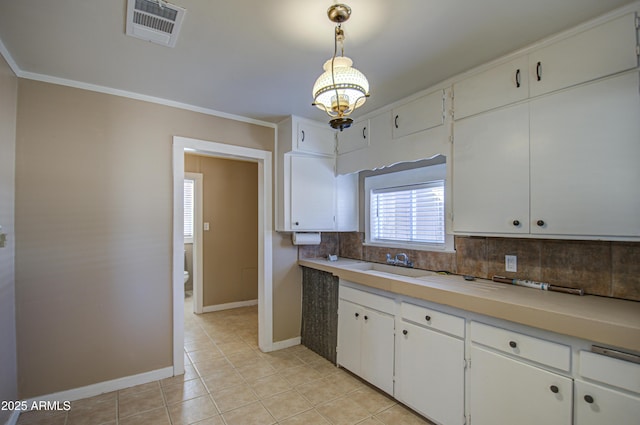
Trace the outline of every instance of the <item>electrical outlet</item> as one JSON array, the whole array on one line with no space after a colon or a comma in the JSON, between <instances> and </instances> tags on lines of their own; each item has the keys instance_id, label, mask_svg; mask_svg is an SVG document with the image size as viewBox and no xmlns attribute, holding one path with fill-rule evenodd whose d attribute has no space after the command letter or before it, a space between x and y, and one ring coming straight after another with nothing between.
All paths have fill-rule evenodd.
<instances>
[{"instance_id":1,"label":"electrical outlet","mask_svg":"<svg viewBox=\"0 0 640 425\"><path fill-rule=\"evenodd\" d=\"M508 272L517 272L517 256L515 255L505 255L505 270Z\"/></svg>"}]
</instances>

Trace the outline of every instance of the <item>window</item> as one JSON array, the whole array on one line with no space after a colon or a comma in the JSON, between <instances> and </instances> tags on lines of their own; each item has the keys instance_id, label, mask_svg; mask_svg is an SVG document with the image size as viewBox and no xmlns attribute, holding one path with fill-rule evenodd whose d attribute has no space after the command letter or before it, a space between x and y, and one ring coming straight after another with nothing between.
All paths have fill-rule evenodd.
<instances>
[{"instance_id":1,"label":"window","mask_svg":"<svg viewBox=\"0 0 640 425\"><path fill-rule=\"evenodd\" d=\"M410 169L393 172L387 172L366 176L364 180L365 192L365 206L366 244L400 248L443 251L453 249L453 236L447 234L446 213L446 163L437 163Z\"/></svg>"},{"instance_id":2,"label":"window","mask_svg":"<svg viewBox=\"0 0 640 425\"><path fill-rule=\"evenodd\" d=\"M191 179L185 179L184 182L184 243L193 243L194 217L194 191L195 181Z\"/></svg>"},{"instance_id":3,"label":"window","mask_svg":"<svg viewBox=\"0 0 640 425\"><path fill-rule=\"evenodd\" d=\"M371 224L371 239L375 241L414 242L421 243L444 244L445 240L444 201L444 180L415 185L378 189L372 190L370 198Z\"/></svg>"}]
</instances>

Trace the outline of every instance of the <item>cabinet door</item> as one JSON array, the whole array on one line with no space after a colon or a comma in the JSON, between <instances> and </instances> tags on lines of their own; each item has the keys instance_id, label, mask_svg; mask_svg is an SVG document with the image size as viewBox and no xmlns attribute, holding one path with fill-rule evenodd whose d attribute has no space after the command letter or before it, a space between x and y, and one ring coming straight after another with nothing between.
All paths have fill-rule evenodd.
<instances>
[{"instance_id":1,"label":"cabinet door","mask_svg":"<svg viewBox=\"0 0 640 425\"><path fill-rule=\"evenodd\" d=\"M640 398L600 386L591 384L580 380L575 380L575 423L579 425L596 425L609 424L628 425L637 424L640 419Z\"/></svg>"},{"instance_id":2,"label":"cabinet door","mask_svg":"<svg viewBox=\"0 0 640 425\"><path fill-rule=\"evenodd\" d=\"M369 120L364 120L355 123L350 127L338 133L338 141L337 150L338 154L342 154L366 148L369 144L369 135L370 129L369 124Z\"/></svg>"},{"instance_id":3,"label":"cabinet door","mask_svg":"<svg viewBox=\"0 0 640 425\"><path fill-rule=\"evenodd\" d=\"M531 234L615 236L640 236L640 168L637 163L640 156L640 85L638 73L628 73L546 96L531 102Z\"/></svg>"},{"instance_id":4,"label":"cabinet door","mask_svg":"<svg viewBox=\"0 0 640 425\"><path fill-rule=\"evenodd\" d=\"M386 146L392 141L392 121L391 110L374 116L369 119L369 123L370 131L368 131L369 141L369 145L373 147Z\"/></svg>"},{"instance_id":5,"label":"cabinet door","mask_svg":"<svg viewBox=\"0 0 640 425\"><path fill-rule=\"evenodd\" d=\"M364 319L364 308L348 301L341 299L339 300L338 321L337 364L356 374L360 375L361 333L361 324Z\"/></svg>"},{"instance_id":6,"label":"cabinet door","mask_svg":"<svg viewBox=\"0 0 640 425\"><path fill-rule=\"evenodd\" d=\"M455 232L506 233L529 233L529 110L527 104L520 104L467 118L456 122L455 137L453 147L453 226Z\"/></svg>"},{"instance_id":7,"label":"cabinet door","mask_svg":"<svg viewBox=\"0 0 640 425\"><path fill-rule=\"evenodd\" d=\"M406 104L393 109L392 113L393 117L393 126L392 130L394 139L444 124L444 91L440 90L419 98Z\"/></svg>"},{"instance_id":8,"label":"cabinet door","mask_svg":"<svg viewBox=\"0 0 640 425\"><path fill-rule=\"evenodd\" d=\"M459 339L411 324L403 321L397 335L396 383L395 392L396 398L415 410L438 423L455 425L464 423L464 341Z\"/></svg>"},{"instance_id":9,"label":"cabinet door","mask_svg":"<svg viewBox=\"0 0 640 425\"><path fill-rule=\"evenodd\" d=\"M592 28L538 50L530 54L530 96L535 96L637 67L638 61L636 50L636 39L635 12L623 16Z\"/></svg>"},{"instance_id":10,"label":"cabinet door","mask_svg":"<svg viewBox=\"0 0 640 425\"><path fill-rule=\"evenodd\" d=\"M335 178L333 166L334 158L291 155L291 174L290 178L291 196L291 226L293 230L312 230L317 231L334 229L335 203Z\"/></svg>"},{"instance_id":11,"label":"cabinet door","mask_svg":"<svg viewBox=\"0 0 640 425\"><path fill-rule=\"evenodd\" d=\"M310 123L305 121L299 121L297 127L297 150L304 152L321 154L326 155L335 155L335 133L327 123L326 127L319 124Z\"/></svg>"},{"instance_id":12,"label":"cabinet door","mask_svg":"<svg viewBox=\"0 0 640 425\"><path fill-rule=\"evenodd\" d=\"M550 424L557 425L571 425L573 397L572 386L573 380L488 351L472 345L469 385L470 411L473 425L486 425L507 424L530 425Z\"/></svg>"},{"instance_id":13,"label":"cabinet door","mask_svg":"<svg viewBox=\"0 0 640 425\"><path fill-rule=\"evenodd\" d=\"M529 93L528 88L528 59L526 55L509 62L502 64L454 84L454 116L456 120L485 111L526 99Z\"/></svg>"},{"instance_id":14,"label":"cabinet door","mask_svg":"<svg viewBox=\"0 0 640 425\"><path fill-rule=\"evenodd\" d=\"M351 173L353 174L340 175L336 177L336 230L340 232L353 232L358 231L359 225L359 204L358 173Z\"/></svg>"},{"instance_id":15,"label":"cabinet door","mask_svg":"<svg viewBox=\"0 0 640 425\"><path fill-rule=\"evenodd\" d=\"M394 355L394 318L387 314L381 313L371 310L365 309L364 314L364 319L362 324L361 355L361 376L367 381L391 395L393 395Z\"/></svg>"}]
</instances>

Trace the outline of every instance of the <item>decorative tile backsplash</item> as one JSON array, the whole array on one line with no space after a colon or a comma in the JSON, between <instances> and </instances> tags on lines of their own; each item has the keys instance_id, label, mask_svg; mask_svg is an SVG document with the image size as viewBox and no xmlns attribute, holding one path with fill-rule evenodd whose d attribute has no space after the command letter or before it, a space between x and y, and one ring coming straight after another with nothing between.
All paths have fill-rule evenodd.
<instances>
[{"instance_id":1,"label":"decorative tile backsplash","mask_svg":"<svg viewBox=\"0 0 640 425\"><path fill-rule=\"evenodd\" d=\"M640 243L599 241L585 241L476 237L455 237L455 253L443 253L368 246L363 245L364 234L359 232L341 233L322 233L321 245L315 246L299 246L299 258L315 258L335 254L341 257L382 263L386 262L386 254L406 253L413 262L415 268L440 271L444 270L457 274L472 275L479 278L491 279L495 275L546 282L550 284L582 289L588 294L640 301ZM516 255L518 272L505 272L505 255Z\"/></svg>"}]
</instances>

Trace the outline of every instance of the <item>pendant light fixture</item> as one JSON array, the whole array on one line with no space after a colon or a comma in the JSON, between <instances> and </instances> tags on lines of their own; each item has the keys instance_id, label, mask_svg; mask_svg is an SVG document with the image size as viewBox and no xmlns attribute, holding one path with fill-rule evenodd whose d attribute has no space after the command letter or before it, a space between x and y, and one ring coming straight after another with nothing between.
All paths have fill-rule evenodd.
<instances>
[{"instance_id":1,"label":"pendant light fixture","mask_svg":"<svg viewBox=\"0 0 640 425\"><path fill-rule=\"evenodd\" d=\"M316 80L312 91L314 100L313 105L324 111L332 118L329 123L332 128L342 130L349 127L353 121L349 116L355 109L363 105L369 95L369 84L364 74L352 67L353 61L344 55L344 32L340 25L349 19L351 12L350 7L344 4L334 4L328 9L327 14L330 20L336 24L334 36L334 53L332 58L326 61L323 67L325 72ZM340 48L340 56L338 56L338 48Z\"/></svg>"}]
</instances>

